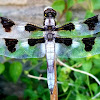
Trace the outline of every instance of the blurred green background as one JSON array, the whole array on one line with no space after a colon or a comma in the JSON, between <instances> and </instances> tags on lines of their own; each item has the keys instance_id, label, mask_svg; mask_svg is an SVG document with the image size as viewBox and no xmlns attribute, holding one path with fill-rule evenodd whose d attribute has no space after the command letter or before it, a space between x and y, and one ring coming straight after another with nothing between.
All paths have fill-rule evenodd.
<instances>
[{"instance_id":1,"label":"blurred green background","mask_svg":"<svg viewBox=\"0 0 100 100\"><path fill-rule=\"evenodd\" d=\"M42 73L42 77L45 77L46 79L46 71L47 67L46 62L46 58L36 59L38 58L28 59L23 59L23 60L7 58L2 56L0 59L1 63L0 64L0 100L50 100L50 96L48 87L47 86L47 82L43 80L32 79L27 76L27 74L30 74L34 76L38 76L39 77ZM58 94L59 100L92 100L93 97L98 93L100 92L100 87L93 78L90 77L86 75L76 72L73 71L57 64L57 71L58 81L63 82L63 84L58 84ZM74 17L73 19L73 10L74 12L76 6L78 5L79 7L80 8L76 10L78 11L78 10L82 9L85 13L85 14L84 18L88 18L94 15L95 15L95 11L98 11L99 13L100 7L100 0L52 0L52 7L58 12L57 21L60 25L60 23L74 20L78 20L78 18ZM73 59L61 59L64 63L70 66L90 73L94 75L100 80L100 55L96 55L94 56L85 58ZM17 89L24 95L19 95L14 92L18 90ZM98 98L93 99L94 100L100 100L100 96L96 97ZM5 88L3 84L4 83L5 85L6 83L8 88ZM8 89L11 88L11 90Z\"/></svg>"}]
</instances>

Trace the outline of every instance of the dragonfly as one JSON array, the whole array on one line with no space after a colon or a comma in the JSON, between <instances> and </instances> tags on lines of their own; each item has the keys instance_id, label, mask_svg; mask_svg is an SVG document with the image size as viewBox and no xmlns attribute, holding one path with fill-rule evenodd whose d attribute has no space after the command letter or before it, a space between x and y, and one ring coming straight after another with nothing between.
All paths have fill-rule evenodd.
<instances>
[{"instance_id":1,"label":"dragonfly","mask_svg":"<svg viewBox=\"0 0 100 100\"><path fill-rule=\"evenodd\" d=\"M47 79L48 87L51 93L53 92L55 80L54 66L55 60L57 57L64 58L81 58L98 54L100 54L100 39L99 35L100 29L100 16L98 15L92 17L85 20L77 21L70 22L65 24L61 26L56 25L56 21L55 20L57 13L52 7L46 7L44 10L44 18L43 25L42 27L32 24L25 22L20 23L22 22L13 21L10 19L4 17L0 17L0 55L6 56L8 57L20 59L31 58L41 58L45 56L46 54L47 66Z\"/></svg>"}]
</instances>

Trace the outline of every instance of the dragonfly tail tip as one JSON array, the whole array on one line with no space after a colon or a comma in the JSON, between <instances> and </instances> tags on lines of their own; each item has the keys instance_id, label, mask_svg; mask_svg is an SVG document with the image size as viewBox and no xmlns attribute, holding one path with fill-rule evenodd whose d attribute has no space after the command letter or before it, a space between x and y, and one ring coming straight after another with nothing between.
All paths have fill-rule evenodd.
<instances>
[{"instance_id":1,"label":"dragonfly tail tip","mask_svg":"<svg viewBox=\"0 0 100 100\"><path fill-rule=\"evenodd\" d=\"M50 89L50 94L53 94L53 88Z\"/></svg>"}]
</instances>

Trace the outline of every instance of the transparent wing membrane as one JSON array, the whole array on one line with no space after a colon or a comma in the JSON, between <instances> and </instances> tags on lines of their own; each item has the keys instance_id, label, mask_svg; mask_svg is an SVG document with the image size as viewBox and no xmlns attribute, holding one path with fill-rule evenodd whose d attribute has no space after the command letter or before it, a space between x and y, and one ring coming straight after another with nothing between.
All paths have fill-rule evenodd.
<instances>
[{"instance_id":1,"label":"transparent wing membrane","mask_svg":"<svg viewBox=\"0 0 100 100\"><path fill-rule=\"evenodd\" d=\"M60 27L57 27L59 28L57 29L62 31L58 31L58 35L64 37L73 37L71 38L76 37L91 35L95 34L99 32L100 32L100 15L95 15L97 16L94 16L90 18L86 19L88 20L75 21L71 22Z\"/></svg>"},{"instance_id":2,"label":"transparent wing membrane","mask_svg":"<svg viewBox=\"0 0 100 100\"><path fill-rule=\"evenodd\" d=\"M80 37L89 35L92 36L97 33L100 32L100 23L99 23L95 26L95 30L88 30L88 29L87 25L83 24L76 23L75 25L75 29L70 31L68 31L62 30L57 32L58 34L58 36L63 37L68 37L72 38L76 37Z\"/></svg>"},{"instance_id":3,"label":"transparent wing membrane","mask_svg":"<svg viewBox=\"0 0 100 100\"><path fill-rule=\"evenodd\" d=\"M8 38L12 39L10 38L15 39L30 38L35 38L35 35L37 38L37 35L39 39L39 37L43 37L43 32L40 32L40 28L41 30L43 29L39 27L31 24L27 24L27 22L13 21L9 19L4 17L0 17L0 38Z\"/></svg>"},{"instance_id":4,"label":"transparent wing membrane","mask_svg":"<svg viewBox=\"0 0 100 100\"><path fill-rule=\"evenodd\" d=\"M2 55L13 58L17 58L21 59L26 58L40 58L45 56L45 44L43 43L39 44L39 43L34 46L29 46L28 42L26 41L29 41L24 39L22 40L18 40L18 42L15 47L16 49L16 51L15 52L11 52L9 51L7 46L5 44L5 40L4 39L0 39L0 55Z\"/></svg>"},{"instance_id":5,"label":"transparent wing membrane","mask_svg":"<svg viewBox=\"0 0 100 100\"><path fill-rule=\"evenodd\" d=\"M55 46L56 54L58 57L65 58L81 58L90 56L98 54L100 54L100 37L97 37L95 40L95 42L93 46L92 44L92 49L90 51L86 51L85 49L85 45L82 41L82 39L74 39L72 44L69 46L67 46L62 43L56 43Z\"/></svg>"}]
</instances>

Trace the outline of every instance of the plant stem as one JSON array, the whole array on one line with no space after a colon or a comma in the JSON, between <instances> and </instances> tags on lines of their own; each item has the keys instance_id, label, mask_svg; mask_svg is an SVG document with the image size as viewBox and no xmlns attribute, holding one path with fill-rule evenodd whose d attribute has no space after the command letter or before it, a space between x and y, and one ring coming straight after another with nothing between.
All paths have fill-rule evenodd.
<instances>
[{"instance_id":1,"label":"plant stem","mask_svg":"<svg viewBox=\"0 0 100 100\"><path fill-rule=\"evenodd\" d=\"M91 95L93 98L93 94L90 87L89 76L87 76L87 84Z\"/></svg>"},{"instance_id":2,"label":"plant stem","mask_svg":"<svg viewBox=\"0 0 100 100\"><path fill-rule=\"evenodd\" d=\"M53 92L53 94L50 93L50 100L58 100L58 92L57 83L57 79L56 66L56 61L55 59L54 68L55 78L55 82Z\"/></svg>"},{"instance_id":3,"label":"plant stem","mask_svg":"<svg viewBox=\"0 0 100 100\"><path fill-rule=\"evenodd\" d=\"M64 15L68 9L67 8L67 1L65 1L65 7L61 15L59 16L58 21L59 23L61 19Z\"/></svg>"}]
</instances>

